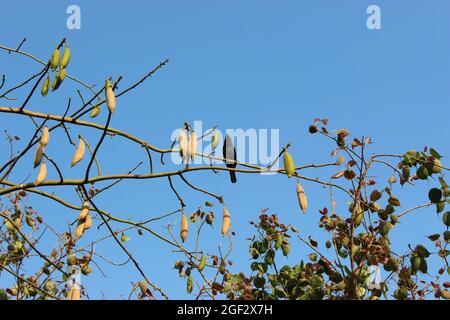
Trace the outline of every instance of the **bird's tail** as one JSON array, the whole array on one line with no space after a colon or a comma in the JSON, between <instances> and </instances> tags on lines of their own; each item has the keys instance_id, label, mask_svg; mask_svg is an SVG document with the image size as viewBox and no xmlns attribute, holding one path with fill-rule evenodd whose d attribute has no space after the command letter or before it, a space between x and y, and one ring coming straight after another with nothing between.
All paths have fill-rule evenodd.
<instances>
[{"instance_id":1,"label":"bird's tail","mask_svg":"<svg viewBox=\"0 0 450 320\"><path fill-rule=\"evenodd\" d=\"M229 171L230 175L230 178L232 183L236 183L237 181L236 177L236 173L233 171Z\"/></svg>"}]
</instances>

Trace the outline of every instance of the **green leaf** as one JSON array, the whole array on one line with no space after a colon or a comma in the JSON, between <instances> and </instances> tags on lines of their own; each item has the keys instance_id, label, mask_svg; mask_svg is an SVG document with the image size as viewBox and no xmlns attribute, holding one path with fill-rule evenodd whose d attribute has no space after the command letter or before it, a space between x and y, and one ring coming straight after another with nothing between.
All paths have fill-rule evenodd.
<instances>
[{"instance_id":1,"label":"green leaf","mask_svg":"<svg viewBox=\"0 0 450 320\"><path fill-rule=\"evenodd\" d=\"M435 241L439 239L440 238L440 234L433 234L427 237L427 238L434 242Z\"/></svg>"},{"instance_id":2,"label":"green leaf","mask_svg":"<svg viewBox=\"0 0 450 320\"><path fill-rule=\"evenodd\" d=\"M439 177L439 181L442 187L442 188L446 189L450 187L449 186L442 177Z\"/></svg>"},{"instance_id":3,"label":"green leaf","mask_svg":"<svg viewBox=\"0 0 450 320\"><path fill-rule=\"evenodd\" d=\"M435 158L439 160L441 157L441 156L435 149L431 148L430 149L430 154Z\"/></svg>"},{"instance_id":4,"label":"green leaf","mask_svg":"<svg viewBox=\"0 0 450 320\"><path fill-rule=\"evenodd\" d=\"M124 243L129 241L130 239L131 241L130 237L126 236L127 235L122 235L121 237L121 241L124 242Z\"/></svg>"},{"instance_id":5,"label":"green leaf","mask_svg":"<svg viewBox=\"0 0 450 320\"><path fill-rule=\"evenodd\" d=\"M440 202L436 204L436 207L437 213L441 213L445 208L445 202Z\"/></svg>"},{"instance_id":6,"label":"green leaf","mask_svg":"<svg viewBox=\"0 0 450 320\"><path fill-rule=\"evenodd\" d=\"M430 252L422 245L420 244L416 246L414 251L419 257L424 258L428 258L430 256Z\"/></svg>"}]
</instances>

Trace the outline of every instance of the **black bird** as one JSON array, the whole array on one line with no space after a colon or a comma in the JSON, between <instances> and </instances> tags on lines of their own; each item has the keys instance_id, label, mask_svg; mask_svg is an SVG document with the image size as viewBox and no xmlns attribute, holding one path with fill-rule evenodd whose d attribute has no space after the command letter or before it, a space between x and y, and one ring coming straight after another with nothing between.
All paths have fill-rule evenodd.
<instances>
[{"instance_id":1,"label":"black bird","mask_svg":"<svg viewBox=\"0 0 450 320\"><path fill-rule=\"evenodd\" d=\"M233 144L231 137L227 134L223 145L223 158L226 159L225 163L228 168L236 168L237 164L236 162L237 160L236 151ZM230 177L232 183L236 183L237 182L236 178L236 174L235 171L229 171Z\"/></svg>"}]
</instances>

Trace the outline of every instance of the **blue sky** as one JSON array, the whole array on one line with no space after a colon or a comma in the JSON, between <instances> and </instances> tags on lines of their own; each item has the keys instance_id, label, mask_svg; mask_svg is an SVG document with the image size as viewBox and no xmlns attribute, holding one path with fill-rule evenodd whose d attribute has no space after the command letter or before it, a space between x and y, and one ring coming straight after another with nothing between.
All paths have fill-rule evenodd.
<instances>
[{"instance_id":1,"label":"blue sky","mask_svg":"<svg viewBox=\"0 0 450 320\"><path fill-rule=\"evenodd\" d=\"M87 82L101 85L105 78L123 76L122 89L134 82L165 58L171 62L141 86L119 100L111 125L143 138L160 147L169 147L171 132L185 121L202 120L204 127L280 129L280 144L292 143L291 152L298 164L329 161L333 145L319 136L309 136L307 127L315 117L329 117L331 129L344 127L357 136L370 136L375 140L369 152L401 153L409 149L422 149L426 144L449 156L450 50L450 3L444 0L431 1L275 1L130 1L126 3L108 1L18 1L4 3L0 15L0 44L15 47L26 37L24 49L45 60L62 37L67 37L73 54L68 73ZM327 190L310 183L303 183L310 200L310 210L306 216L300 215L295 194L295 182L283 176L265 177L239 174L237 185L230 185L227 174L198 173L189 175L191 182L224 196L233 218L233 229L237 232L232 257L236 266L232 270L238 272L248 265L247 238L253 231L248 223L265 207L280 215L282 221L296 225L302 233L323 240L326 235L317 228L318 209L329 203ZM165 181L133 181L124 183L97 201L117 216L143 219L175 210L178 204ZM171 268L178 256L151 236L139 237L133 232L127 245L140 261L148 275L174 298L185 298L184 283ZM108 277L104 279L98 271L83 280L91 297L120 298L121 294L127 295L131 282L141 278L131 265L119 268L100 263ZM425 242L421 236L442 231L442 224L432 208L412 215L401 224L393 237L400 250L406 250L408 243ZM126 171L146 157L142 151L120 139L107 140L100 153L105 173ZM6 73L9 81L14 84L41 67L21 57L0 52L0 73ZM75 84L67 82L58 94L32 100L30 109L62 114L69 95L79 104ZM33 197L30 201L46 220L64 228L78 213ZM436 182L419 182L416 191L395 189L402 198L403 208L427 202L427 189ZM47 151L63 162L70 162L72 151L61 131L53 136ZM0 114L0 128L27 137L30 120ZM206 198L190 190L177 180L176 185L188 204L187 212L193 212ZM372 3L381 7L382 30L368 30L366 9ZM72 3L81 7L81 30L68 30L66 9ZM119 262L126 260L113 241L98 246L98 251ZM203 236L208 239L204 248L214 250L219 242L226 245L217 227ZM292 264L310 252L299 242L294 242L292 255L285 262ZM18 181L33 173L28 163L23 163L15 176ZM311 177L330 177L333 170L304 172ZM151 226L164 234L164 225L180 219L170 218ZM73 135L80 133L95 141L95 131L74 129ZM69 200L76 200L70 187L57 191ZM67 170L70 176L80 174L82 169ZM389 173L378 177L384 182ZM216 215L220 216L220 208L215 206ZM104 123L104 116L96 119Z\"/></svg>"}]
</instances>

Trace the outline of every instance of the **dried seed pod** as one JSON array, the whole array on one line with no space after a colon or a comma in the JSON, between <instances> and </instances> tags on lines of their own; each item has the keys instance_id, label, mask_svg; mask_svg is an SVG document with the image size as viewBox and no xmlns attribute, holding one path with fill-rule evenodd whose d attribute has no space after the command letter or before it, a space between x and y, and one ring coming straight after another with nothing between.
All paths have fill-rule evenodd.
<instances>
[{"instance_id":1,"label":"dried seed pod","mask_svg":"<svg viewBox=\"0 0 450 320\"><path fill-rule=\"evenodd\" d=\"M80 223L77 227L75 231L76 240L80 239L84 232L85 226L85 224L84 223Z\"/></svg>"},{"instance_id":2,"label":"dried seed pod","mask_svg":"<svg viewBox=\"0 0 450 320\"><path fill-rule=\"evenodd\" d=\"M186 216L183 211L182 215L181 224L180 232L180 236L183 242L187 239L188 233L188 221Z\"/></svg>"},{"instance_id":3,"label":"dried seed pod","mask_svg":"<svg viewBox=\"0 0 450 320\"><path fill-rule=\"evenodd\" d=\"M148 285L147 281L143 280L141 280L140 282L139 280L139 285L141 292L142 296L144 297L148 296L148 292L147 294L148 289Z\"/></svg>"},{"instance_id":4,"label":"dried seed pod","mask_svg":"<svg viewBox=\"0 0 450 320\"><path fill-rule=\"evenodd\" d=\"M196 131L192 131L190 138L189 145L189 151L192 162L193 161L195 157L197 144L197 136L195 132Z\"/></svg>"},{"instance_id":5,"label":"dried seed pod","mask_svg":"<svg viewBox=\"0 0 450 320\"><path fill-rule=\"evenodd\" d=\"M223 212L222 229L222 235L224 236L228 233L230 225L231 220L230 219L230 215L229 210L225 207L223 207Z\"/></svg>"},{"instance_id":6,"label":"dried seed pod","mask_svg":"<svg viewBox=\"0 0 450 320\"><path fill-rule=\"evenodd\" d=\"M179 134L178 139L180 151L180 155L184 162L187 159L188 155L188 138L185 130L183 129L181 129Z\"/></svg>"},{"instance_id":7,"label":"dried seed pod","mask_svg":"<svg viewBox=\"0 0 450 320\"><path fill-rule=\"evenodd\" d=\"M111 82L108 80L106 80L105 83L105 94L107 106L111 113L114 113L116 109L116 99L113 91Z\"/></svg>"},{"instance_id":8,"label":"dried seed pod","mask_svg":"<svg viewBox=\"0 0 450 320\"><path fill-rule=\"evenodd\" d=\"M295 164L293 159L287 149L286 149L284 153L284 168L289 179L290 178L295 174Z\"/></svg>"},{"instance_id":9,"label":"dried seed pod","mask_svg":"<svg viewBox=\"0 0 450 320\"><path fill-rule=\"evenodd\" d=\"M39 170L38 175L34 183L37 186L41 184L45 179L47 175L47 167L45 162L43 163L42 163Z\"/></svg>"},{"instance_id":10,"label":"dried seed pod","mask_svg":"<svg viewBox=\"0 0 450 320\"><path fill-rule=\"evenodd\" d=\"M342 170L340 171L331 177L331 179L338 179L344 176L346 171L347 170Z\"/></svg>"},{"instance_id":11,"label":"dried seed pod","mask_svg":"<svg viewBox=\"0 0 450 320\"><path fill-rule=\"evenodd\" d=\"M67 300L80 300L81 298L81 290L77 286L73 286L69 291L67 295Z\"/></svg>"},{"instance_id":12,"label":"dried seed pod","mask_svg":"<svg viewBox=\"0 0 450 320\"><path fill-rule=\"evenodd\" d=\"M370 196L370 201L374 202L380 199L382 195L382 193L376 189L374 190L373 190Z\"/></svg>"},{"instance_id":13,"label":"dried seed pod","mask_svg":"<svg viewBox=\"0 0 450 320\"><path fill-rule=\"evenodd\" d=\"M68 64L70 60L70 50L68 46L67 45L63 51L62 57L60 63L60 69L65 69Z\"/></svg>"},{"instance_id":14,"label":"dried seed pod","mask_svg":"<svg viewBox=\"0 0 450 320\"><path fill-rule=\"evenodd\" d=\"M58 65L60 58L60 53L58 49L59 48L55 48L52 54L50 61L50 67L52 71L55 71Z\"/></svg>"},{"instance_id":15,"label":"dried seed pod","mask_svg":"<svg viewBox=\"0 0 450 320\"><path fill-rule=\"evenodd\" d=\"M300 183L297 183L297 195L300 207L303 213L306 214L307 208L307 198L305 193Z\"/></svg>"},{"instance_id":16,"label":"dried seed pod","mask_svg":"<svg viewBox=\"0 0 450 320\"><path fill-rule=\"evenodd\" d=\"M50 82L51 80L49 74L46 79L44 81L41 88L41 94L44 98L47 95L50 87Z\"/></svg>"},{"instance_id":17,"label":"dried seed pod","mask_svg":"<svg viewBox=\"0 0 450 320\"><path fill-rule=\"evenodd\" d=\"M42 135L40 140L40 144L45 147L49 142L49 128L46 126L45 126L42 131Z\"/></svg>"},{"instance_id":18,"label":"dried seed pod","mask_svg":"<svg viewBox=\"0 0 450 320\"><path fill-rule=\"evenodd\" d=\"M89 202L87 201L85 201L82 206L82 210L80 212L78 219L78 221L83 222L85 220L89 213Z\"/></svg>"},{"instance_id":19,"label":"dried seed pod","mask_svg":"<svg viewBox=\"0 0 450 320\"><path fill-rule=\"evenodd\" d=\"M336 162L337 165L341 165L345 160L345 157L341 156L339 156Z\"/></svg>"},{"instance_id":20,"label":"dried seed pod","mask_svg":"<svg viewBox=\"0 0 450 320\"><path fill-rule=\"evenodd\" d=\"M82 160L85 153L85 141L81 138L80 138L74 155L71 163L71 167L73 167L79 162Z\"/></svg>"},{"instance_id":21,"label":"dried seed pod","mask_svg":"<svg viewBox=\"0 0 450 320\"><path fill-rule=\"evenodd\" d=\"M214 150L218 146L220 138L219 139L219 134L217 130L215 128L212 133L211 145L211 149Z\"/></svg>"},{"instance_id":22,"label":"dried seed pod","mask_svg":"<svg viewBox=\"0 0 450 320\"><path fill-rule=\"evenodd\" d=\"M89 213L86 217L85 222L84 220L85 227L83 228L88 229L92 226L92 218L90 214Z\"/></svg>"},{"instance_id":23,"label":"dried seed pod","mask_svg":"<svg viewBox=\"0 0 450 320\"><path fill-rule=\"evenodd\" d=\"M44 151L44 147L43 145L39 143L36 148L36 149L34 157L34 168L38 167L41 163L43 158Z\"/></svg>"}]
</instances>

